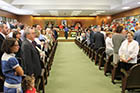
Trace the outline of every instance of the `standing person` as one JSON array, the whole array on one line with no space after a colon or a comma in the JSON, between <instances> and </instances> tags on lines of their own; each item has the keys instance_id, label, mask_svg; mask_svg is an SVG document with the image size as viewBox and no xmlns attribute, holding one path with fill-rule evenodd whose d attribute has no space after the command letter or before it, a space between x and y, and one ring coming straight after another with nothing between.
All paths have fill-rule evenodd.
<instances>
[{"instance_id":1,"label":"standing person","mask_svg":"<svg viewBox=\"0 0 140 93\"><path fill-rule=\"evenodd\" d=\"M41 73L41 69L40 60L39 53L36 49L34 45L35 33L36 32L32 29L26 29L24 35L25 33L25 38L26 38L23 42L21 47L23 55L21 56L23 56L23 60L25 65L25 74L30 75L34 74L35 78L38 78L39 77Z\"/></svg>"},{"instance_id":2,"label":"standing person","mask_svg":"<svg viewBox=\"0 0 140 93\"><path fill-rule=\"evenodd\" d=\"M118 26L116 29L116 33L112 36L113 50L114 50L113 57L113 63L116 64L118 63L119 59L119 57L118 52L122 42L125 40L125 36L121 34L123 29L123 27L122 26Z\"/></svg>"},{"instance_id":3,"label":"standing person","mask_svg":"<svg viewBox=\"0 0 140 93\"><path fill-rule=\"evenodd\" d=\"M69 30L67 26L65 26L64 30L65 34L65 38L68 39L68 32Z\"/></svg>"},{"instance_id":4,"label":"standing person","mask_svg":"<svg viewBox=\"0 0 140 93\"><path fill-rule=\"evenodd\" d=\"M24 74L24 72L20 66L18 60L16 58L14 53L18 52L19 46L17 40L13 38L8 38L4 40L1 48L4 53L1 60L2 64L2 71L5 77L4 88L4 93L22 93L21 85L22 79L21 75L22 77Z\"/></svg>"},{"instance_id":5,"label":"standing person","mask_svg":"<svg viewBox=\"0 0 140 93\"><path fill-rule=\"evenodd\" d=\"M88 46L90 46L90 29L87 29L86 36L86 41Z\"/></svg>"},{"instance_id":6,"label":"standing person","mask_svg":"<svg viewBox=\"0 0 140 93\"><path fill-rule=\"evenodd\" d=\"M100 26L99 28L98 26L97 31L94 35L93 38L94 36L94 44L95 44L93 48L95 50L97 50L102 47L105 47L105 42L104 35L100 32L101 30Z\"/></svg>"},{"instance_id":7,"label":"standing person","mask_svg":"<svg viewBox=\"0 0 140 93\"><path fill-rule=\"evenodd\" d=\"M23 85L22 83L24 90L23 88L24 92L25 93L36 93L35 82L35 78L32 76L26 76L23 81Z\"/></svg>"},{"instance_id":8,"label":"standing person","mask_svg":"<svg viewBox=\"0 0 140 93\"><path fill-rule=\"evenodd\" d=\"M23 25L20 26L21 32L20 30L21 36L21 40L24 41L24 34L25 26Z\"/></svg>"},{"instance_id":9,"label":"standing person","mask_svg":"<svg viewBox=\"0 0 140 93\"><path fill-rule=\"evenodd\" d=\"M21 34L19 31L15 31L14 33L13 31L13 38L15 38L18 42L19 46L19 50L16 54L16 58L18 59L20 65L24 68L23 60L22 56L21 45L22 45Z\"/></svg>"},{"instance_id":10,"label":"standing person","mask_svg":"<svg viewBox=\"0 0 140 93\"><path fill-rule=\"evenodd\" d=\"M90 47L92 48L94 44L94 40L93 39L95 32L94 33L95 29L96 28L92 28L92 31L90 33L90 42L91 46Z\"/></svg>"},{"instance_id":11,"label":"standing person","mask_svg":"<svg viewBox=\"0 0 140 93\"><path fill-rule=\"evenodd\" d=\"M136 33L135 31L134 40L136 40L139 44L139 48L140 46L140 26L138 26L137 29Z\"/></svg>"},{"instance_id":12,"label":"standing person","mask_svg":"<svg viewBox=\"0 0 140 93\"><path fill-rule=\"evenodd\" d=\"M0 48L1 48L2 44L4 39L6 39L6 37L8 34L8 28L6 24L0 24ZM0 92L3 92L3 88L4 80L2 71L1 66L1 58L3 54L3 50L2 52L1 49L0 49Z\"/></svg>"},{"instance_id":13,"label":"standing person","mask_svg":"<svg viewBox=\"0 0 140 93\"><path fill-rule=\"evenodd\" d=\"M110 32L107 32L106 37L107 35L106 41L105 39L106 45L106 51L107 59L109 55L113 54L113 49L112 38L112 34L114 33Z\"/></svg>"},{"instance_id":14,"label":"standing person","mask_svg":"<svg viewBox=\"0 0 140 93\"><path fill-rule=\"evenodd\" d=\"M133 32L128 32L127 37L128 38L124 41L122 43L120 47L119 52L120 62L121 60L120 64L121 68L125 69L127 72L133 65L137 64L137 58L139 50L139 45L137 41L133 40L134 34Z\"/></svg>"},{"instance_id":15,"label":"standing person","mask_svg":"<svg viewBox=\"0 0 140 93\"><path fill-rule=\"evenodd\" d=\"M57 34L58 29L56 27L52 29L54 30L53 31L55 40L57 40L58 36L58 32Z\"/></svg>"}]
</instances>

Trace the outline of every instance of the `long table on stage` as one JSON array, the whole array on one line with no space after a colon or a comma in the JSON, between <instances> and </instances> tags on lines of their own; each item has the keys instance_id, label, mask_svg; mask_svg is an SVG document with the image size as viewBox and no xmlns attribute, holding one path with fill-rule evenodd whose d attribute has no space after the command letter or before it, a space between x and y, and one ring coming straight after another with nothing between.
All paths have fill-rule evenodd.
<instances>
[{"instance_id":1,"label":"long table on stage","mask_svg":"<svg viewBox=\"0 0 140 93\"><path fill-rule=\"evenodd\" d=\"M59 35L59 37L65 37L64 31L57 31ZM68 37L71 37L72 34L76 34L77 31L69 31L68 33Z\"/></svg>"}]
</instances>

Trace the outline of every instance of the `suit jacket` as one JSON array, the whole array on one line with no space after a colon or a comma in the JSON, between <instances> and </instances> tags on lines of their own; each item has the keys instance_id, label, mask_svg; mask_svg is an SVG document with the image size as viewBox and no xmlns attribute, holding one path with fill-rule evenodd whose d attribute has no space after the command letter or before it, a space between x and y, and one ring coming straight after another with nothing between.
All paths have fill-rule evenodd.
<instances>
[{"instance_id":1,"label":"suit jacket","mask_svg":"<svg viewBox=\"0 0 140 93\"><path fill-rule=\"evenodd\" d=\"M105 47L105 43L104 36L102 33L98 32L96 34L95 32L93 39L94 37L94 45L95 43L94 48L95 50L100 48L101 47Z\"/></svg>"},{"instance_id":2,"label":"suit jacket","mask_svg":"<svg viewBox=\"0 0 140 93\"><path fill-rule=\"evenodd\" d=\"M24 62L25 66L24 65L25 69L24 67L25 74L29 75L34 74L36 78L37 77L41 75L41 67L39 53L33 45L34 44L30 43L26 38L25 41L24 40L21 47L22 51L23 55L22 54Z\"/></svg>"},{"instance_id":3,"label":"suit jacket","mask_svg":"<svg viewBox=\"0 0 140 93\"><path fill-rule=\"evenodd\" d=\"M0 75L4 75L2 74L1 63L1 58L3 54L2 50L1 49L4 38L5 39L0 33Z\"/></svg>"},{"instance_id":4,"label":"suit jacket","mask_svg":"<svg viewBox=\"0 0 140 93\"><path fill-rule=\"evenodd\" d=\"M93 39L94 35L94 32L92 30L90 33L90 42L92 46L94 42L94 37Z\"/></svg>"},{"instance_id":5,"label":"suit jacket","mask_svg":"<svg viewBox=\"0 0 140 93\"><path fill-rule=\"evenodd\" d=\"M4 38L5 39L0 33L0 61L3 54L3 51L2 53L1 48Z\"/></svg>"}]
</instances>

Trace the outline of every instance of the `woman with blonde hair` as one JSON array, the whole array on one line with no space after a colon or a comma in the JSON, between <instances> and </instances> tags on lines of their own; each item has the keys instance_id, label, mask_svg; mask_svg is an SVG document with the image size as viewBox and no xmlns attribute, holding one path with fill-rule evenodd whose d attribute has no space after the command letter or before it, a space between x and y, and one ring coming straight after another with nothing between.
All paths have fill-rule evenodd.
<instances>
[{"instance_id":1,"label":"woman with blonde hair","mask_svg":"<svg viewBox=\"0 0 140 93\"><path fill-rule=\"evenodd\" d=\"M119 50L119 55L121 63L121 68L124 68L125 70L129 70L131 67L137 63L137 57L139 50L139 46L138 42L133 39L134 37L134 33L132 32L128 32L127 37L128 38L124 41L123 41Z\"/></svg>"}]
</instances>

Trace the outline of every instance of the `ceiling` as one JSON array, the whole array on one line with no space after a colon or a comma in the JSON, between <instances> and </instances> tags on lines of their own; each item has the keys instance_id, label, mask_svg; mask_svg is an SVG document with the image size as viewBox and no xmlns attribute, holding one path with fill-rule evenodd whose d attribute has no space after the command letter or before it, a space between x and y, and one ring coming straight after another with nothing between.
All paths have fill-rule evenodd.
<instances>
[{"instance_id":1,"label":"ceiling","mask_svg":"<svg viewBox=\"0 0 140 93\"><path fill-rule=\"evenodd\" d=\"M89 16L106 15L110 15L124 11L138 7L140 7L140 0L0 0L0 9L4 10L20 15L33 15L40 16L38 15L49 16ZM124 8L126 9L121 9Z\"/></svg>"}]
</instances>

